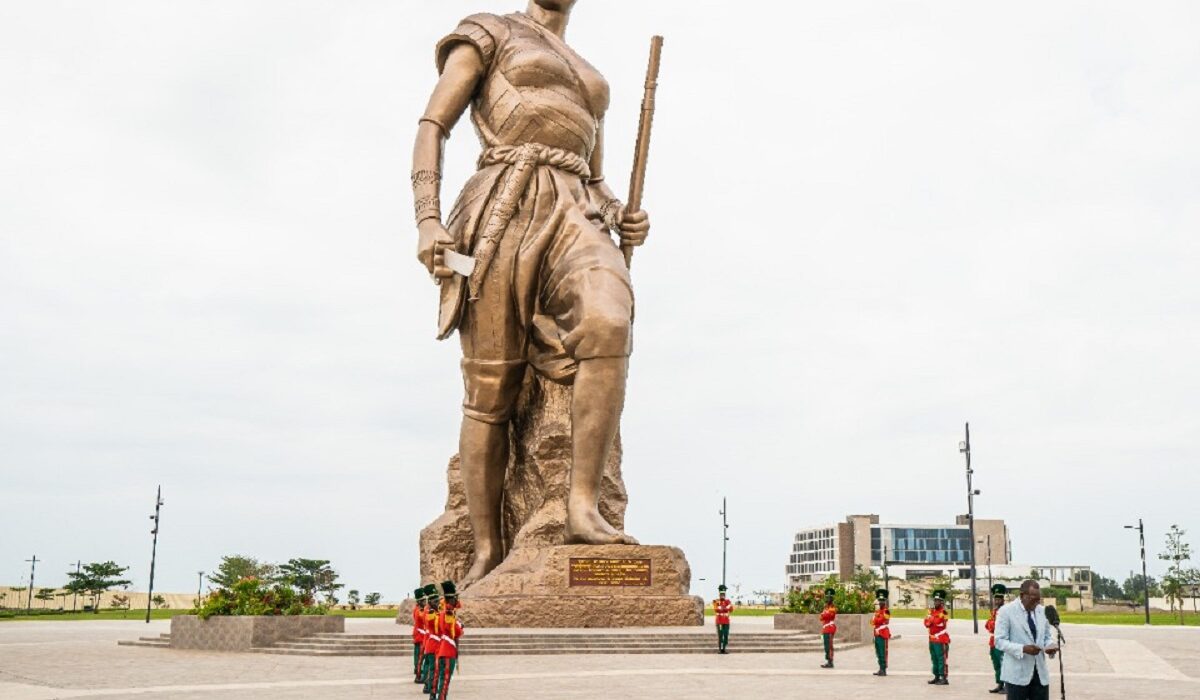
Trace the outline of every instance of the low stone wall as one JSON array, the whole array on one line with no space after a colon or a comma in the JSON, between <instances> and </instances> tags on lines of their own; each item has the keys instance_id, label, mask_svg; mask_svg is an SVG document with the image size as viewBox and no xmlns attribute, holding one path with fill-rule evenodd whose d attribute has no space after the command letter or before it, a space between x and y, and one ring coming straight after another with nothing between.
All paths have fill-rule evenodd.
<instances>
[{"instance_id":1,"label":"low stone wall","mask_svg":"<svg viewBox=\"0 0 1200 700\"><path fill-rule=\"evenodd\" d=\"M837 631L835 637L835 641L855 643L871 641L873 637L872 615L862 614L839 614L836 619ZM817 614L781 613L774 616L774 630L788 630L814 634L821 634L822 624Z\"/></svg>"},{"instance_id":2,"label":"low stone wall","mask_svg":"<svg viewBox=\"0 0 1200 700\"><path fill-rule=\"evenodd\" d=\"M342 633L345 628L345 618L341 616L216 616L203 620L191 614L172 617L170 647L178 649L221 651L245 651L255 647L266 647L280 641L296 639L318 633Z\"/></svg>"}]
</instances>

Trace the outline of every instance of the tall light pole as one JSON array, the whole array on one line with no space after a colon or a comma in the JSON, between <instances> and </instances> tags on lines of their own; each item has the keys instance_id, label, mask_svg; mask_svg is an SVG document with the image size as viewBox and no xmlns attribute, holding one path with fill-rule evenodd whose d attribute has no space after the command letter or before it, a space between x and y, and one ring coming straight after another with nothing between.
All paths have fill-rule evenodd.
<instances>
[{"instance_id":1,"label":"tall light pole","mask_svg":"<svg viewBox=\"0 0 1200 700\"><path fill-rule=\"evenodd\" d=\"M1140 552L1143 574L1143 588L1144 600L1145 624L1150 625L1150 617L1149 596L1145 549L1144 526L1142 519L1139 518L1137 526L1129 525L1124 526L1125 529L1137 529L1139 533L1140 548Z\"/></svg>"},{"instance_id":2,"label":"tall light pole","mask_svg":"<svg viewBox=\"0 0 1200 700\"><path fill-rule=\"evenodd\" d=\"M150 571L148 596L145 623L149 623L151 619L151 614L156 557L157 536L159 531L160 511L163 502L161 498L161 484L157 488L155 511L153 515L149 516L154 523L151 533L153 537L152 548L152 557Z\"/></svg>"},{"instance_id":3,"label":"tall light pole","mask_svg":"<svg viewBox=\"0 0 1200 700\"><path fill-rule=\"evenodd\" d=\"M198 571L198 580L197 599L196 606L198 612L201 605L202 588L202 584L204 576L204 571Z\"/></svg>"},{"instance_id":4,"label":"tall light pole","mask_svg":"<svg viewBox=\"0 0 1200 700\"><path fill-rule=\"evenodd\" d=\"M73 613L77 612L77 604L78 588L73 591L73 604L72 611ZM77 566L76 570L77 578L81 571L81 560L77 560Z\"/></svg>"},{"instance_id":5,"label":"tall light pole","mask_svg":"<svg viewBox=\"0 0 1200 700\"><path fill-rule=\"evenodd\" d=\"M34 581L36 564L38 560L36 555L33 555L31 560L24 560L31 563L29 594L27 600L27 614L31 614L31 609L34 587Z\"/></svg>"},{"instance_id":6,"label":"tall light pole","mask_svg":"<svg viewBox=\"0 0 1200 700\"><path fill-rule=\"evenodd\" d=\"M729 540L728 533L729 525L727 521L727 503L726 498L722 498L722 508L720 512L723 522L722 569L721 585L726 586L727 544Z\"/></svg>"},{"instance_id":7,"label":"tall light pole","mask_svg":"<svg viewBox=\"0 0 1200 700\"><path fill-rule=\"evenodd\" d=\"M881 558L882 568L885 580L885 589L888 593L889 603L890 607L890 582L887 563L888 563L887 556L887 546L886 542L882 542L882 547Z\"/></svg>"},{"instance_id":8,"label":"tall light pole","mask_svg":"<svg viewBox=\"0 0 1200 700\"><path fill-rule=\"evenodd\" d=\"M988 580L988 591L990 592L993 586L992 567L991 545L990 542L990 534L985 536L986 540L979 540L978 542L982 544L986 543L987 558Z\"/></svg>"},{"instance_id":9,"label":"tall light pole","mask_svg":"<svg viewBox=\"0 0 1200 700\"><path fill-rule=\"evenodd\" d=\"M970 543L971 593L973 628L976 635L979 631L976 568L976 552L973 499L979 492L973 489L972 480L973 471L971 465L971 454L969 428L969 423L965 423L965 439L959 443L959 451L965 455L968 502L968 520Z\"/></svg>"}]
</instances>

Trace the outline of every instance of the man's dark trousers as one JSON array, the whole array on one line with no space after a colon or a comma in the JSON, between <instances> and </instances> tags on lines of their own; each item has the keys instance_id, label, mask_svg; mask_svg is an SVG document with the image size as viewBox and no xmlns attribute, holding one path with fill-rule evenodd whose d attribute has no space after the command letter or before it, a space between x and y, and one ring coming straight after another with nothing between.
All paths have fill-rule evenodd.
<instances>
[{"instance_id":1,"label":"man's dark trousers","mask_svg":"<svg viewBox=\"0 0 1200 700\"><path fill-rule=\"evenodd\" d=\"M1049 686L1042 685L1035 667L1033 676L1029 685L1025 686L1018 686L1006 682L1007 700L1049 700Z\"/></svg>"}]
</instances>

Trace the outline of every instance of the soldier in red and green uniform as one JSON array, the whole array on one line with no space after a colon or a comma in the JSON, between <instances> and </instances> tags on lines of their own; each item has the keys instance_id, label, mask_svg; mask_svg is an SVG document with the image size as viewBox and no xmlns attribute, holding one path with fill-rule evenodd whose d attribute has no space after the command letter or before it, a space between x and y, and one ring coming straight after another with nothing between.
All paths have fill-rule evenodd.
<instances>
[{"instance_id":1,"label":"soldier in red and green uniform","mask_svg":"<svg viewBox=\"0 0 1200 700\"><path fill-rule=\"evenodd\" d=\"M929 648L934 678L928 683L935 685L948 685L948 657L950 638L947 627L949 618L944 605L946 594L944 590L938 589L933 591L934 604L924 620L924 625L928 628L929 638Z\"/></svg>"},{"instance_id":2,"label":"soldier in red and green uniform","mask_svg":"<svg viewBox=\"0 0 1200 700\"><path fill-rule=\"evenodd\" d=\"M415 605L413 611L413 626L412 630L414 683L422 682L420 677L422 648L425 632L424 628L425 620L425 591L423 587L414 590Z\"/></svg>"},{"instance_id":3,"label":"soldier in red and green uniform","mask_svg":"<svg viewBox=\"0 0 1200 700\"><path fill-rule=\"evenodd\" d=\"M878 608L872 619L874 646L879 670L873 675L882 676L887 675L889 641L891 637L890 626L889 593L887 589L877 589L876 594Z\"/></svg>"},{"instance_id":4,"label":"soldier in red and green uniform","mask_svg":"<svg viewBox=\"0 0 1200 700\"><path fill-rule=\"evenodd\" d=\"M436 655L436 678L431 700L446 700L448 696L448 687L457 666L458 644L463 632L463 625L457 618L457 611L461 606L457 598L455 583L446 580L442 585L444 603L438 617L438 628L441 639Z\"/></svg>"},{"instance_id":5,"label":"soldier in red and green uniform","mask_svg":"<svg viewBox=\"0 0 1200 700\"><path fill-rule=\"evenodd\" d=\"M837 609L834 603L835 589L828 587L825 591L825 608L820 614L819 618L822 625L822 630L821 634L826 662L821 668L834 668L834 639L837 629L836 623Z\"/></svg>"},{"instance_id":6,"label":"soldier in red and green uniform","mask_svg":"<svg viewBox=\"0 0 1200 700\"><path fill-rule=\"evenodd\" d=\"M441 642L438 625L439 614L441 610L438 589L436 584L428 584L425 588L426 598L425 631L422 650L422 659L421 680L423 684L423 691L427 694L431 694L436 676L436 654Z\"/></svg>"},{"instance_id":7,"label":"soldier in red and green uniform","mask_svg":"<svg viewBox=\"0 0 1200 700\"><path fill-rule=\"evenodd\" d=\"M1006 688L1000 677L1003 653L995 647L995 631L997 616L1000 609L1005 603L1007 588L1004 584L997 583L991 587L992 597L992 607L990 617L986 624L986 628L989 633L989 653L994 670L996 686L988 692L994 694L1006 693Z\"/></svg>"},{"instance_id":8,"label":"soldier in red and green uniform","mask_svg":"<svg viewBox=\"0 0 1200 700\"><path fill-rule=\"evenodd\" d=\"M727 586L721 583L718 587L719 598L713 601L713 605L718 641L718 654L727 654L726 648L728 644L730 624L730 615L734 608L733 604L726 596Z\"/></svg>"}]
</instances>

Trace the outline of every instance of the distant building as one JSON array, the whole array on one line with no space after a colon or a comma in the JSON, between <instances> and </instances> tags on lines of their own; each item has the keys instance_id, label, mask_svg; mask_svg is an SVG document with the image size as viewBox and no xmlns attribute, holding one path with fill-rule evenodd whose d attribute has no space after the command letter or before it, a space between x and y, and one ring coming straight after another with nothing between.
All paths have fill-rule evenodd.
<instances>
[{"instance_id":1,"label":"distant building","mask_svg":"<svg viewBox=\"0 0 1200 700\"><path fill-rule=\"evenodd\" d=\"M893 582L914 582L917 591L925 587L917 582L941 576L952 578L955 588L969 590L971 541L967 515L956 516L954 524L881 524L879 515L851 515L843 522L802 530L795 534L786 569L788 589L804 588L832 576L848 581L858 567L869 569ZM1004 520L976 518L975 522L977 591L985 599L989 580L1012 584L1031 577L1045 585L1068 589L1079 595L1085 607L1091 607L1091 568L1084 565L1025 565L1012 563L1012 549L1008 529Z\"/></svg>"},{"instance_id":2,"label":"distant building","mask_svg":"<svg viewBox=\"0 0 1200 700\"><path fill-rule=\"evenodd\" d=\"M910 579L932 578L941 575L970 577L970 533L966 516L959 516L954 524L881 524L879 515L849 515L844 522L801 530L795 534L786 570L790 590L835 576L847 581L859 566L882 571L885 561L891 577ZM1010 563L1011 545L1005 521L976 518L976 567L983 568L990 559L993 566Z\"/></svg>"}]
</instances>

